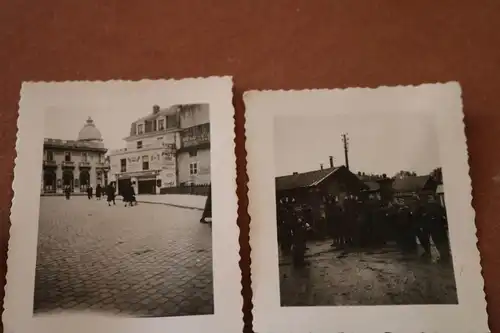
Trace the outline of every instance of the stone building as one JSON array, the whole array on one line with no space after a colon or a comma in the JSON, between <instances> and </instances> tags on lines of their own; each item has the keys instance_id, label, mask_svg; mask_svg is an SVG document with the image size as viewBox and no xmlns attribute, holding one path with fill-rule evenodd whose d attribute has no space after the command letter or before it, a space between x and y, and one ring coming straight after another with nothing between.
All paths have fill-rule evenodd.
<instances>
[{"instance_id":1,"label":"stone building","mask_svg":"<svg viewBox=\"0 0 500 333\"><path fill-rule=\"evenodd\" d=\"M101 134L94 124L93 120L89 117L85 124L78 134L77 140L65 140L49 138L44 138L43 153L43 162L41 178L41 194L49 194L62 193L64 188L69 186L74 193L85 192L89 184L95 188L99 183L102 186L107 185L107 172L109 167L105 161L105 154L107 150L104 146Z\"/></svg>"},{"instance_id":2,"label":"stone building","mask_svg":"<svg viewBox=\"0 0 500 333\"><path fill-rule=\"evenodd\" d=\"M174 105L163 109L156 105L152 107L152 112L146 116L137 120L131 124L130 133L125 139L126 148L111 151L109 155L110 159L110 180L116 182L119 194L125 186L132 185L138 194L159 194L161 188L174 188L184 184L210 184L210 158L208 105L202 104L193 104L191 105Z\"/></svg>"}]
</instances>

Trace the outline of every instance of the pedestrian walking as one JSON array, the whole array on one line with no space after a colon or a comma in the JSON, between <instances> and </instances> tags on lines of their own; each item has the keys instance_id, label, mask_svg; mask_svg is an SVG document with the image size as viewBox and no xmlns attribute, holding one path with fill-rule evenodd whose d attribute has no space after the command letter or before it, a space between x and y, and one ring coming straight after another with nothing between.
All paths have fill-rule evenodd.
<instances>
[{"instance_id":1,"label":"pedestrian walking","mask_svg":"<svg viewBox=\"0 0 500 333\"><path fill-rule=\"evenodd\" d=\"M89 185L87 189L87 193L89 201L91 198L92 200L93 194L93 189L91 185Z\"/></svg>"},{"instance_id":2,"label":"pedestrian walking","mask_svg":"<svg viewBox=\"0 0 500 333\"><path fill-rule=\"evenodd\" d=\"M134 187L131 184L130 186L130 206L137 205L136 195Z\"/></svg>"},{"instance_id":3,"label":"pedestrian walking","mask_svg":"<svg viewBox=\"0 0 500 333\"><path fill-rule=\"evenodd\" d=\"M135 191L131 183L124 188L122 195L123 196L123 200L125 203L125 207L129 206L133 206L136 201L135 195Z\"/></svg>"},{"instance_id":4,"label":"pedestrian walking","mask_svg":"<svg viewBox=\"0 0 500 333\"><path fill-rule=\"evenodd\" d=\"M212 215L211 210L212 206L211 201L211 188L209 188L209 190L205 205L204 210L202 216L200 220L200 223L206 223L208 218L209 219L211 220Z\"/></svg>"},{"instance_id":5,"label":"pedestrian walking","mask_svg":"<svg viewBox=\"0 0 500 333\"><path fill-rule=\"evenodd\" d=\"M106 193L107 197L108 206L111 206L111 202L113 202L113 205L116 205L115 198L115 189L113 185L111 184L109 184L106 189Z\"/></svg>"},{"instance_id":6,"label":"pedestrian walking","mask_svg":"<svg viewBox=\"0 0 500 333\"><path fill-rule=\"evenodd\" d=\"M69 200L71 195L71 189L69 185L67 185L66 187L65 185L64 191L66 199L67 200Z\"/></svg>"},{"instance_id":7,"label":"pedestrian walking","mask_svg":"<svg viewBox=\"0 0 500 333\"><path fill-rule=\"evenodd\" d=\"M99 183L96 187L96 191L95 192L97 200L100 200L101 198L101 197L103 190L100 184Z\"/></svg>"}]
</instances>

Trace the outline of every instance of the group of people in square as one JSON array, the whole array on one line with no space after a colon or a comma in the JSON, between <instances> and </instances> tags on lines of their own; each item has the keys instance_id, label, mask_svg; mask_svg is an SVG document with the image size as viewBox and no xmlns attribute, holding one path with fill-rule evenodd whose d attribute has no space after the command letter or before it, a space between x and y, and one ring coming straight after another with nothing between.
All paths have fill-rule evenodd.
<instances>
[{"instance_id":1,"label":"group of people in square","mask_svg":"<svg viewBox=\"0 0 500 333\"><path fill-rule=\"evenodd\" d=\"M294 197L278 201L278 241L283 255L291 254L295 262L300 264L305 254L307 241L312 238L331 238L333 247L345 250L356 249L380 248L391 245L395 245L404 254L419 253L426 258L432 258L432 250L433 246L438 253L439 260L447 262L450 258L450 250L447 219L445 210L436 199L425 196L415 196L406 200L400 198L387 201L361 199L355 196L348 196L340 203L337 197L327 196L321 206L321 215L314 212L312 206L305 203L299 203ZM321 221L317 221L318 214L322 216Z\"/></svg>"},{"instance_id":2,"label":"group of people in square","mask_svg":"<svg viewBox=\"0 0 500 333\"><path fill-rule=\"evenodd\" d=\"M89 200L93 199L95 194L96 200L101 200L101 197L106 196L107 200L108 206L116 205L116 187L111 183L106 186L97 185L94 192L94 188L90 184L86 189L87 196ZM136 195L134 188L132 184L129 184L120 189L120 193L122 196L125 207L129 207L137 205ZM67 185L64 189L65 196L68 201L71 196L71 187Z\"/></svg>"}]
</instances>

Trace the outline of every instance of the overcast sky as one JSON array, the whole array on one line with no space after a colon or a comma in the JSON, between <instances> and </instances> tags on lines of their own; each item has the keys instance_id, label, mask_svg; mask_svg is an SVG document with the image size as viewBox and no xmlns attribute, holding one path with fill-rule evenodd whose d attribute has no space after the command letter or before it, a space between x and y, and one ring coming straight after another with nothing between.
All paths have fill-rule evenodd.
<instances>
[{"instance_id":1,"label":"overcast sky","mask_svg":"<svg viewBox=\"0 0 500 333\"><path fill-rule=\"evenodd\" d=\"M341 133L347 133L349 138L349 162L351 171L382 174L386 173L389 177L402 170L415 172L419 174L427 174L440 165L437 136L431 119L421 115L412 115L396 116L392 114L386 117L379 116L361 118L349 116L310 117L302 116L280 116L275 118L274 128L275 171L277 176L320 169L320 163L329 168L329 155L334 156L334 165L344 165L345 161Z\"/></svg>"},{"instance_id":2,"label":"overcast sky","mask_svg":"<svg viewBox=\"0 0 500 333\"><path fill-rule=\"evenodd\" d=\"M152 106L157 103L162 108L175 104L167 88L160 92L158 84L143 82L139 85L127 84L116 85L95 83L84 86L72 84L62 87L57 93L44 99L48 105L44 108L45 114L45 126L44 137L49 138L72 140L76 140L80 130L85 124L89 116L93 119L96 126L101 132L106 148L110 149L125 148L125 143L122 139L129 135L131 123L136 120L152 112Z\"/></svg>"}]
</instances>

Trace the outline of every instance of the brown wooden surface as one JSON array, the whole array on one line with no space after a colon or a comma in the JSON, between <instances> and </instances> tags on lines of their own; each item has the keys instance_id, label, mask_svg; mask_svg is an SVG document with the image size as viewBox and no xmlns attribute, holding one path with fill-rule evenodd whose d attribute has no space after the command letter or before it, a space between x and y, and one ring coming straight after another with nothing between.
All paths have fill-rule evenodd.
<instances>
[{"instance_id":1,"label":"brown wooden surface","mask_svg":"<svg viewBox=\"0 0 500 333\"><path fill-rule=\"evenodd\" d=\"M494 182L493 177L500 173L500 97L500 2L496 0L486 1L421 0L417 1L349 0L273 0L121 1L117 0L55 1L0 0L0 159L0 192L1 251L0 280L4 280L15 147L17 109L21 82L27 80L89 80L196 77L214 75L234 75L239 186L242 259L246 320L251 321L250 309L248 225L245 192L244 112L241 92L249 89L288 89L415 84L426 82L457 80L462 84L472 178L480 248L492 331L500 332L500 250L500 182Z\"/></svg>"}]
</instances>

